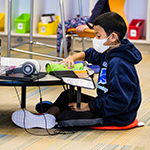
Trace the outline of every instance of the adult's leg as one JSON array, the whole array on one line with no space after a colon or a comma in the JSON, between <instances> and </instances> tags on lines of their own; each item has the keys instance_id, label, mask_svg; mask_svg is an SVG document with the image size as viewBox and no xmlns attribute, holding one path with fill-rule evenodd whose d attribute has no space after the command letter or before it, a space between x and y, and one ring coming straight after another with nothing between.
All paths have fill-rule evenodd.
<instances>
[{"instance_id":1,"label":"adult's leg","mask_svg":"<svg viewBox=\"0 0 150 150\"><path fill-rule=\"evenodd\" d=\"M73 18L65 21L65 32L70 28L76 28L77 26L86 24L87 21L89 17L76 17L78 18ZM59 56L60 47L62 38L62 25L63 24L59 23L57 29L57 56ZM66 40L67 44L67 47L68 55L69 53L71 49L70 50L71 44L71 38L67 38Z\"/></svg>"}]
</instances>

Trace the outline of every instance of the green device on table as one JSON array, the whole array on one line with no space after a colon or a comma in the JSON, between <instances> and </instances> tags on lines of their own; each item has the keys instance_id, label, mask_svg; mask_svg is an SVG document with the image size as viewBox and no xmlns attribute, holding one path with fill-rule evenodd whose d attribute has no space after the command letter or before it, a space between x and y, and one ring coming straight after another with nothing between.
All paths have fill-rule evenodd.
<instances>
[{"instance_id":1,"label":"green device on table","mask_svg":"<svg viewBox=\"0 0 150 150\"><path fill-rule=\"evenodd\" d=\"M54 71L59 71L68 70L68 65L68 63L65 68L64 65L65 64L53 64L47 63L46 66L46 72L49 74L53 74ZM83 63L76 63L78 64L74 64L73 68L70 68L69 70L83 70L84 68Z\"/></svg>"}]
</instances>

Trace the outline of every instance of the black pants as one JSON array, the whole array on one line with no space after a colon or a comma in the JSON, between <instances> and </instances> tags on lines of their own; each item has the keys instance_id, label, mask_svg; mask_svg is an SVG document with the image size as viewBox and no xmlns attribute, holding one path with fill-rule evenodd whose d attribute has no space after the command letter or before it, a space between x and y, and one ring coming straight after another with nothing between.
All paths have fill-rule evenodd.
<instances>
[{"instance_id":1,"label":"black pants","mask_svg":"<svg viewBox=\"0 0 150 150\"><path fill-rule=\"evenodd\" d=\"M69 90L64 90L66 91L62 92L54 103L53 105L57 106L60 110L61 113L62 111L70 109L68 106L69 102L70 102L69 94ZM94 98L90 96L89 95L83 94L82 94L81 92L81 102L87 103L89 102ZM77 102L77 91L75 91L73 97L72 95L72 100L71 101L73 102Z\"/></svg>"},{"instance_id":2,"label":"black pants","mask_svg":"<svg viewBox=\"0 0 150 150\"><path fill-rule=\"evenodd\" d=\"M57 117L56 119L60 126L64 127L73 126L85 126L100 125L98 124L102 125L103 124L103 120L101 116L99 116L99 114L89 111L80 112L72 111L68 106L68 105L70 101L69 94L69 90L65 90L67 91L62 92L53 105L58 107L60 109L60 113ZM81 94L81 102L87 103L91 101L94 98L90 96L85 94ZM76 90L72 99L72 102L76 102L77 100L77 92Z\"/></svg>"}]
</instances>

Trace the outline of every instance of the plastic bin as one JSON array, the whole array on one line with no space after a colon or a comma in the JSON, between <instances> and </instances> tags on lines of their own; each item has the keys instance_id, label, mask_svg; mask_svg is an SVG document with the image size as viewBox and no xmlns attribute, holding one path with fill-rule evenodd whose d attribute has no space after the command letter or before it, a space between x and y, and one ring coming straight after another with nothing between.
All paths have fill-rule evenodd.
<instances>
[{"instance_id":1,"label":"plastic bin","mask_svg":"<svg viewBox=\"0 0 150 150\"><path fill-rule=\"evenodd\" d=\"M141 19L133 19L129 25L129 39L136 39L134 40L138 39L143 38L144 27L145 25L145 20Z\"/></svg>"},{"instance_id":2,"label":"plastic bin","mask_svg":"<svg viewBox=\"0 0 150 150\"><path fill-rule=\"evenodd\" d=\"M44 35L48 35L57 34L57 27L59 23L59 16L56 16L56 20L54 22L46 24L44 24L41 22L38 23L38 26L39 34Z\"/></svg>"},{"instance_id":3,"label":"plastic bin","mask_svg":"<svg viewBox=\"0 0 150 150\"><path fill-rule=\"evenodd\" d=\"M0 13L0 31L4 31L4 27L5 17L5 13Z\"/></svg>"},{"instance_id":4,"label":"plastic bin","mask_svg":"<svg viewBox=\"0 0 150 150\"><path fill-rule=\"evenodd\" d=\"M17 18L15 19L16 33L25 33L30 32L30 14L24 13L22 14Z\"/></svg>"},{"instance_id":5,"label":"plastic bin","mask_svg":"<svg viewBox=\"0 0 150 150\"><path fill-rule=\"evenodd\" d=\"M41 22L44 24L46 24L54 22L56 19L56 15L54 14L43 14L41 17Z\"/></svg>"}]
</instances>

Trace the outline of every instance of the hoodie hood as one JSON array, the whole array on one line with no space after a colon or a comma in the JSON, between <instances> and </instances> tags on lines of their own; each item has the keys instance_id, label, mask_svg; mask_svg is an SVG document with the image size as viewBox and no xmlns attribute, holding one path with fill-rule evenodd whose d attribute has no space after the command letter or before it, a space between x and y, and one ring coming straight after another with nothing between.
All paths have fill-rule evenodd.
<instances>
[{"instance_id":1,"label":"hoodie hood","mask_svg":"<svg viewBox=\"0 0 150 150\"><path fill-rule=\"evenodd\" d=\"M108 52L107 58L108 62L113 58L111 57L119 57L133 64L135 64L139 63L142 59L142 57L140 52L128 39L124 39L121 41L121 45L119 47L112 49Z\"/></svg>"}]
</instances>

